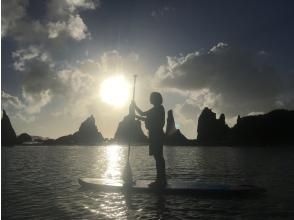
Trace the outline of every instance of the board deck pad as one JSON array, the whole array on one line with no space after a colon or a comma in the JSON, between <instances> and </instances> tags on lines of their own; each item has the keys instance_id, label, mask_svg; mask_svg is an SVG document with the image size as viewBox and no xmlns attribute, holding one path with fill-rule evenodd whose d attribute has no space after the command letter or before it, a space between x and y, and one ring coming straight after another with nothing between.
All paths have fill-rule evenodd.
<instances>
[{"instance_id":1,"label":"board deck pad","mask_svg":"<svg viewBox=\"0 0 294 220\"><path fill-rule=\"evenodd\" d=\"M202 182L198 181L170 180L165 188L150 188L149 185L154 180L136 180L133 185L129 187L125 187L122 180L103 179L93 178L80 178L79 182L82 187L93 188L97 190L106 191L122 191L127 190L137 192L151 192L174 193L213 194L222 194L233 195L250 194L257 195L265 192L265 189L252 185L225 184L207 183Z\"/></svg>"}]
</instances>

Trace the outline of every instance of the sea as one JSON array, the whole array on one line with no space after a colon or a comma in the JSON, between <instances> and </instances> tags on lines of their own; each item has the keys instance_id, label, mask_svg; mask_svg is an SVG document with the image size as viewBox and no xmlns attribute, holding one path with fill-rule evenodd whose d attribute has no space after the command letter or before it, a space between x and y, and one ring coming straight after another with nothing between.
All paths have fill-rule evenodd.
<instances>
[{"instance_id":1,"label":"sea","mask_svg":"<svg viewBox=\"0 0 294 220\"><path fill-rule=\"evenodd\" d=\"M81 188L77 180L82 177L121 179L123 169L126 163L127 146L111 145L109 146L26 146L2 147L2 185L1 189L2 211L2 219L28 219L32 220L51 219L257 219L294 219L294 147L228 147L224 146L210 147L164 147L164 154L168 179L196 180L211 183L246 184L252 184L266 188L267 192L263 196L255 197L244 197L222 198L208 196L186 195L163 195L143 193L136 193L128 194L117 192L103 192ZM155 179L155 162L148 154L148 146L132 147L130 161L134 179Z\"/></svg>"}]
</instances>

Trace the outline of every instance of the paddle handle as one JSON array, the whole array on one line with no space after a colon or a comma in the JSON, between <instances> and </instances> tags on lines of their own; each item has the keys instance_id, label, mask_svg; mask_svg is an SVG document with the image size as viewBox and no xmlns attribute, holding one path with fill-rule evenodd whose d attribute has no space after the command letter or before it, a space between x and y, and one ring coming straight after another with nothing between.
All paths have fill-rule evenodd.
<instances>
[{"instance_id":1,"label":"paddle handle","mask_svg":"<svg viewBox=\"0 0 294 220\"><path fill-rule=\"evenodd\" d=\"M133 90L133 96L132 100L135 101L135 88L137 75L134 75L134 79Z\"/></svg>"}]
</instances>

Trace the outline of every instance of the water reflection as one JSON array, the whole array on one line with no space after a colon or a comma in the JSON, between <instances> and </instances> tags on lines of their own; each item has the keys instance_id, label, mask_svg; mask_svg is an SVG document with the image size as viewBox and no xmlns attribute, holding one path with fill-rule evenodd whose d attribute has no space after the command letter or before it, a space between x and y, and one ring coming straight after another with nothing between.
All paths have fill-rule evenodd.
<instances>
[{"instance_id":1,"label":"water reflection","mask_svg":"<svg viewBox=\"0 0 294 220\"><path fill-rule=\"evenodd\" d=\"M181 147L165 148L165 154L169 167L170 179L201 180L220 183L224 180L230 183L244 182L249 179L248 183L263 186L269 190L266 197L244 200L232 198L227 200L192 196L185 196L167 195L163 197L146 193L136 193L132 195L81 189L76 179L83 177L106 178L108 173L111 178L120 179L121 172L126 162L127 147L113 146L85 147L79 146L69 147L65 146L39 147L33 147L25 147L3 148L2 153L3 164L2 171L5 175L5 180L3 186L4 208L3 219L102 219L225 219L271 219L275 218L293 219L294 190L294 177L293 166L294 154L293 149L268 148L208 147ZM153 158L148 156L148 147L132 147L131 165L135 179L154 179L155 167ZM288 170L282 173L281 170Z\"/></svg>"},{"instance_id":2,"label":"water reflection","mask_svg":"<svg viewBox=\"0 0 294 220\"><path fill-rule=\"evenodd\" d=\"M123 149L121 146L117 145L111 145L106 148L106 159L107 167L105 173L103 174L103 178L112 179L121 179L122 167L123 151L122 153Z\"/></svg>"},{"instance_id":3,"label":"water reflection","mask_svg":"<svg viewBox=\"0 0 294 220\"><path fill-rule=\"evenodd\" d=\"M84 210L89 214L85 215L91 218L106 219L125 219L127 214L127 209L125 198L122 193L116 193L95 191L87 190L83 192L84 194L83 204L82 205ZM104 148L103 151L98 160L98 165L101 170L101 178L108 179L121 179L122 172L122 168L125 163L125 157L126 149L119 145L112 145ZM101 168L104 167L105 169Z\"/></svg>"},{"instance_id":4,"label":"water reflection","mask_svg":"<svg viewBox=\"0 0 294 220\"><path fill-rule=\"evenodd\" d=\"M125 203L124 195L121 193L99 192L90 193L92 192L85 192L86 195L87 193L87 198L84 202L83 207L89 213L85 216L91 217L89 216L93 217L95 216L99 219L124 219L127 214L127 207Z\"/></svg>"}]
</instances>

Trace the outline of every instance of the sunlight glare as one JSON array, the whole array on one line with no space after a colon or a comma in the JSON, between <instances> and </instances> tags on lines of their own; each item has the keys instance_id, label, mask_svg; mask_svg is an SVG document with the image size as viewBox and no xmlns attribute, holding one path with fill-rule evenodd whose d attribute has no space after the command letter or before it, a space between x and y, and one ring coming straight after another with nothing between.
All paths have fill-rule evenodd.
<instances>
[{"instance_id":1,"label":"sunlight glare","mask_svg":"<svg viewBox=\"0 0 294 220\"><path fill-rule=\"evenodd\" d=\"M129 84L122 75L117 75L112 77L111 77L103 81L100 86L100 95L103 101L108 104L118 107L123 106L127 101L129 97L129 88L130 88Z\"/></svg>"},{"instance_id":2,"label":"sunlight glare","mask_svg":"<svg viewBox=\"0 0 294 220\"><path fill-rule=\"evenodd\" d=\"M112 146L108 146L106 150L107 158L107 169L105 173L104 174L105 178L112 179L118 179L121 174L120 168L121 164L121 148L119 145L110 145Z\"/></svg>"}]
</instances>

